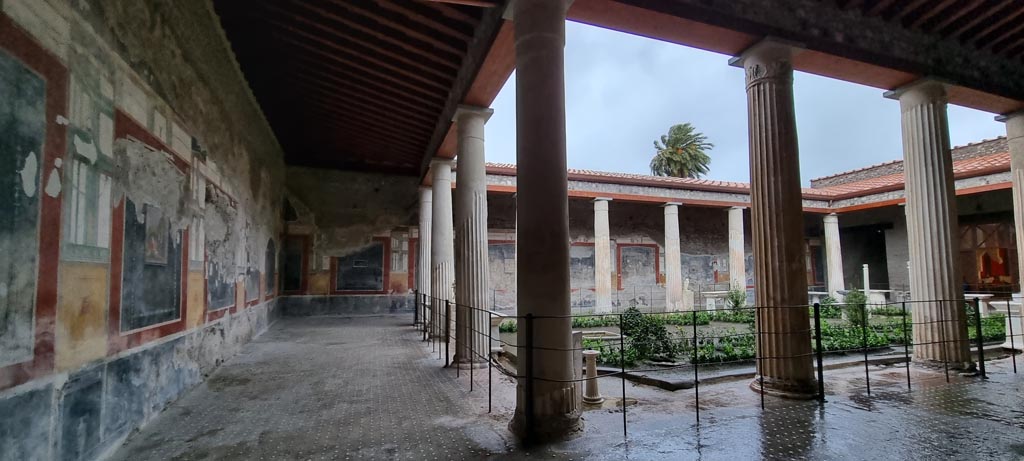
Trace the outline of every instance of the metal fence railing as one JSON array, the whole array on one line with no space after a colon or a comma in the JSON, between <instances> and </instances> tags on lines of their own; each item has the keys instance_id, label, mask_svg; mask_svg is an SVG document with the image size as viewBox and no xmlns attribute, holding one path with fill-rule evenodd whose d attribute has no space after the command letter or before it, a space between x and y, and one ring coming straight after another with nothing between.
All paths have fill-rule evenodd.
<instances>
[{"instance_id":1,"label":"metal fence railing","mask_svg":"<svg viewBox=\"0 0 1024 461\"><path fill-rule=\"evenodd\" d=\"M474 389L474 368L487 366L488 412L492 411L493 373L495 369L525 385L528 403L531 388L538 382L556 382L582 387L588 379L582 370L582 350L595 350L606 371L602 376L620 379L624 437L627 433L625 380L662 373L692 376L695 419L700 423L700 381L716 378L731 370L754 368L760 389L765 387L765 375L781 368L779 362L798 362L811 395L825 404L826 384L840 379L828 371L836 367L864 364L864 391L872 395L872 363L904 364L906 390L912 391L911 358L943 369L947 383L951 378L951 371L975 368L982 379L986 377L985 346L1009 341L1014 374L1016 371L1016 344L1024 343L1024 334L1012 320L1016 317L1006 302L1006 313L983 316L979 299L909 301L881 304L863 302L815 304L808 306L770 307L742 307L713 311L645 312L636 307L607 315L575 314L561 316L505 315L417 293L414 323L447 367L452 365L451 347L456 349L456 378L460 377L467 362L471 393ZM571 322L573 330L603 329L604 337L585 339L569 348L547 346L552 342L533 334L547 322ZM538 351L556 351L574 354L572 380L537 375L532 358ZM517 365L509 369L498 365L493 345L517 355ZM461 345L454 332L454 317L477 320L464 326ZM532 410L527 405L525 427L531 427ZM497 334L491 327L497 317L504 318ZM515 339L502 337L502 333L520 332L524 332ZM761 392L761 405L763 410L766 392Z\"/></svg>"}]
</instances>

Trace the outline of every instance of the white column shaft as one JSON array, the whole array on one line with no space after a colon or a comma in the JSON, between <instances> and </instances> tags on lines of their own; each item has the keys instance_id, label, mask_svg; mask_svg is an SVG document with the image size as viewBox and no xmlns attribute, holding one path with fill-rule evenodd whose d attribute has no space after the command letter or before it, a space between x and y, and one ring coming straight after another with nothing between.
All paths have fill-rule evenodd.
<instances>
[{"instance_id":1,"label":"white column shaft","mask_svg":"<svg viewBox=\"0 0 1024 461\"><path fill-rule=\"evenodd\" d=\"M456 116L458 145L455 218L456 228L455 239L457 260L455 265L456 326L456 348L455 361L459 363L472 362L484 362L488 356L489 317L487 313L488 278L487 200L484 141L484 126L492 111L489 109L462 107Z\"/></svg>"},{"instance_id":2,"label":"white column shaft","mask_svg":"<svg viewBox=\"0 0 1024 461\"><path fill-rule=\"evenodd\" d=\"M838 220L838 216L833 213L824 217L823 221L826 250L827 289L831 297L838 297L839 291L845 288L843 264Z\"/></svg>"},{"instance_id":3,"label":"white column shaft","mask_svg":"<svg viewBox=\"0 0 1024 461\"><path fill-rule=\"evenodd\" d=\"M432 189L425 187L420 187L419 236L417 251L416 286L421 296L431 294L431 257L432 205ZM419 317L425 324L429 324L430 320L426 318L427 309L421 303Z\"/></svg>"},{"instance_id":4,"label":"white column shaft","mask_svg":"<svg viewBox=\"0 0 1024 461\"><path fill-rule=\"evenodd\" d=\"M666 295L666 311L680 311L683 306L683 298L681 252L679 225L679 208L677 204L668 204L664 205L665 253Z\"/></svg>"},{"instance_id":5,"label":"white column shaft","mask_svg":"<svg viewBox=\"0 0 1024 461\"><path fill-rule=\"evenodd\" d=\"M434 335L439 336L444 336L446 325L442 322L445 314L445 300L454 302L454 237L452 207L451 180L451 166L449 160L436 160L432 163L433 179L432 187L433 203L431 242L431 293L434 298L433 313Z\"/></svg>"},{"instance_id":6,"label":"white column shaft","mask_svg":"<svg viewBox=\"0 0 1024 461\"><path fill-rule=\"evenodd\" d=\"M745 244L744 229L744 212L742 207L733 207L728 210L729 263L730 285L730 289L735 290L746 290Z\"/></svg>"},{"instance_id":7,"label":"white column shaft","mask_svg":"<svg viewBox=\"0 0 1024 461\"><path fill-rule=\"evenodd\" d=\"M960 283L958 254L959 242L952 162L949 138L945 90L940 83L926 82L902 90L899 95L901 111L904 158L907 224L911 267L911 296L914 301L926 301L913 303L913 317L915 324L913 335L915 359L924 361L937 360L966 363L970 361L966 330L966 319L963 303L955 300L963 298Z\"/></svg>"},{"instance_id":8,"label":"white column shaft","mask_svg":"<svg viewBox=\"0 0 1024 461\"><path fill-rule=\"evenodd\" d=\"M1018 254L1024 251L1024 113L1018 113L1006 118L1006 125L1011 165L1012 189L1014 212L1015 231ZM1018 282L1024 279L1024 257L1018 256Z\"/></svg>"},{"instance_id":9,"label":"white column shaft","mask_svg":"<svg viewBox=\"0 0 1024 461\"><path fill-rule=\"evenodd\" d=\"M594 226L595 232L594 236L595 268L595 294L596 298L595 309L596 314L611 312L612 272L612 264L610 244L609 217L609 201L605 199L595 199L594 204Z\"/></svg>"}]
</instances>

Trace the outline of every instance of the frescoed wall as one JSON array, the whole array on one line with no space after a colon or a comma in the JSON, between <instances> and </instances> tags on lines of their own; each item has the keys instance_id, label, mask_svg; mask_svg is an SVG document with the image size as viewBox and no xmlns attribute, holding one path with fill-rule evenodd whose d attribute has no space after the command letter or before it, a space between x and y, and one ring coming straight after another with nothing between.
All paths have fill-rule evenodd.
<instances>
[{"instance_id":1,"label":"frescoed wall","mask_svg":"<svg viewBox=\"0 0 1024 461\"><path fill-rule=\"evenodd\" d=\"M220 24L208 9L168 12L148 3L130 5L111 2L47 0L3 0L0 9L0 233L0 363L0 459L97 459L267 328L277 315L277 238L283 234L280 207L284 193L282 153L230 60L228 44L215 34ZM188 45L197 30L209 35L205 48ZM160 42L160 49L142 44Z\"/></svg>"}]
</instances>

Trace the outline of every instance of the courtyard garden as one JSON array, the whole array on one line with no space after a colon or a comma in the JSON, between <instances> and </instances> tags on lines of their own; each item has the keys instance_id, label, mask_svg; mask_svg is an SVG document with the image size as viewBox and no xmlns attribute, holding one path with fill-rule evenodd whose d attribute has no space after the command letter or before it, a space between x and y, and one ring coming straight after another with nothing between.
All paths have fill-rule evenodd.
<instances>
[{"instance_id":1,"label":"courtyard garden","mask_svg":"<svg viewBox=\"0 0 1024 461\"><path fill-rule=\"evenodd\" d=\"M650 363L676 363L721 364L754 360L757 356L754 325L755 309L743 305L742 297L734 296L727 309L715 311L660 313L643 313L633 307L620 314L573 317L572 329L584 331L583 348L600 351L599 362L608 366L635 367ZM839 304L830 298L824 299L820 305L821 341L822 352L829 354L880 352L890 348L901 348L912 338L913 316L898 305L868 306L859 292L852 292L846 296L847 304ZM1005 323L1002 314L980 318L983 342L1002 342L1005 338ZM971 305L967 305L968 335L973 347L977 336L975 324L978 320ZM508 320L499 325L503 339L512 340L518 324L513 320ZM607 332L610 339L599 339L597 332ZM817 352L812 330L811 348ZM810 308L811 327L813 328L814 311ZM625 335L620 349L620 333Z\"/></svg>"}]
</instances>

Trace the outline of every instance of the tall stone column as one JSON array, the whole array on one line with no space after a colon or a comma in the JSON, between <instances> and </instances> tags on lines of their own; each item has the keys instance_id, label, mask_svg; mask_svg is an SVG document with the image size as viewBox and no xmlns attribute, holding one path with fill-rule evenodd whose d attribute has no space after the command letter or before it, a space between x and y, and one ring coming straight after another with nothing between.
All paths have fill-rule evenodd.
<instances>
[{"instance_id":1,"label":"tall stone column","mask_svg":"<svg viewBox=\"0 0 1024 461\"><path fill-rule=\"evenodd\" d=\"M455 274L456 350L454 361L458 364L485 362L488 355L489 318L487 314L488 269L487 192L484 147L484 125L494 111L488 108L462 106L455 116L458 143L455 220L456 230L455 236L456 256Z\"/></svg>"},{"instance_id":2,"label":"tall stone column","mask_svg":"<svg viewBox=\"0 0 1024 461\"><path fill-rule=\"evenodd\" d=\"M911 293L915 326L913 330L914 358L918 361L946 361L967 364L970 360L965 311L962 300L959 269L959 237L952 162L949 137L945 88L939 82L921 81L885 94L900 101L904 158L907 229L911 267Z\"/></svg>"},{"instance_id":3,"label":"tall stone column","mask_svg":"<svg viewBox=\"0 0 1024 461\"><path fill-rule=\"evenodd\" d=\"M837 297L839 291L845 289L844 273L839 230L838 217L835 213L831 213L823 218L824 233L825 241L827 276L827 290L832 297Z\"/></svg>"},{"instance_id":4,"label":"tall stone column","mask_svg":"<svg viewBox=\"0 0 1024 461\"><path fill-rule=\"evenodd\" d=\"M730 289L746 291L745 243L744 230L744 207L733 207L728 210L729 263L730 285Z\"/></svg>"},{"instance_id":5,"label":"tall stone column","mask_svg":"<svg viewBox=\"0 0 1024 461\"><path fill-rule=\"evenodd\" d=\"M1018 251L1024 251L1024 112L1017 112L1009 115L997 117L997 120L1006 122L1007 136L1011 165L1012 188L1016 242ZM1018 278L1024 279L1024 257L1018 257Z\"/></svg>"},{"instance_id":6,"label":"tall stone column","mask_svg":"<svg viewBox=\"0 0 1024 461\"><path fill-rule=\"evenodd\" d=\"M612 279L611 281L612 265L610 242L609 219L609 198L595 198L594 203L594 215L595 291L596 300L595 307L595 314L608 313L612 311L611 301Z\"/></svg>"},{"instance_id":7,"label":"tall stone column","mask_svg":"<svg viewBox=\"0 0 1024 461\"><path fill-rule=\"evenodd\" d=\"M518 436L538 441L557 439L581 428L579 401L573 383L573 361L570 313L568 194L566 158L564 60L566 0L518 0L513 3L516 69L518 225L517 306L519 316L533 315L537 317L530 326L521 316L518 332L518 375L516 409L509 428Z\"/></svg>"},{"instance_id":8,"label":"tall stone column","mask_svg":"<svg viewBox=\"0 0 1024 461\"><path fill-rule=\"evenodd\" d=\"M664 205L665 253L666 297L666 310L675 312L683 308L683 298L681 252L678 211L680 203L669 202Z\"/></svg>"},{"instance_id":9,"label":"tall stone column","mask_svg":"<svg viewBox=\"0 0 1024 461\"><path fill-rule=\"evenodd\" d=\"M451 161L446 159L434 159L431 164L433 205L431 237L431 293L435 298L432 305L433 335L443 338L445 325L444 320L445 307L444 300L454 301L454 239L451 185Z\"/></svg>"},{"instance_id":10,"label":"tall stone column","mask_svg":"<svg viewBox=\"0 0 1024 461\"><path fill-rule=\"evenodd\" d=\"M811 358L811 341L808 310L807 305L807 284L798 149L793 97L793 73L790 60L791 49L784 45L762 40L733 61L744 66L746 77L752 205L751 210L755 268L755 303L759 307L756 317L759 377L750 385L756 390L798 397L809 397L817 393Z\"/></svg>"},{"instance_id":11,"label":"tall stone column","mask_svg":"<svg viewBox=\"0 0 1024 461\"><path fill-rule=\"evenodd\" d=\"M432 223L432 189L428 187L420 187L419 236L417 251L416 286L420 294L430 296L431 292L431 253L432 243L431 239ZM426 319L426 306L418 303L419 307L419 317L429 329L432 319Z\"/></svg>"}]
</instances>

